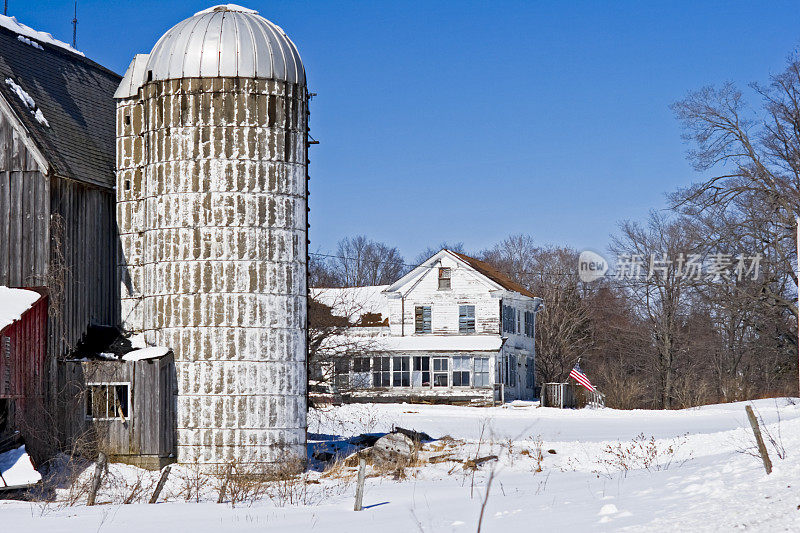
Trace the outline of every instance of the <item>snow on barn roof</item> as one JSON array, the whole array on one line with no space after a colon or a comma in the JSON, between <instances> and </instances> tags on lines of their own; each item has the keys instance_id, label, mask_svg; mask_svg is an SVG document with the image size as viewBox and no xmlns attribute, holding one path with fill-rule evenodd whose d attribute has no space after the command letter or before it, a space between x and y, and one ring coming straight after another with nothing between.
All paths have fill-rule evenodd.
<instances>
[{"instance_id":1,"label":"snow on barn roof","mask_svg":"<svg viewBox=\"0 0 800 533\"><path fill-rule=\"evenodd\" d=\"M146 81L188 78L243 77L281 80L292 83L305 84L305 70L297 48L288 36L280 27L259 15L257 11L232 4L225 4L212 7L196 13L168 30L156 43L149 55L134 58L115 96L121 98L134 96Z\"/></svg>"},{"instance_id":2,"label":"snow on barn roof","mask_svg":"<svg viewBox=\"0 0 800 533\"><path fill-rule=\"evenodd\" d=\"M112 96L119 83L120 77L45 33L30 29L10 17L0 16L0 112L11 115L10 119L24 129L31 143L40 156L37 160L45 172L110 189L115 183L115 128L116 106Z\"/></svg>"},{"instance_id":3,"label":"snow on barn roof","mask_svg":"<svg viewBox=\"0 0 800 533\"><path fill-rule=\"evenodd\" d=\"M19 320L24 312L31 308L36 301L40 298L40 294L34 291L23 289L0 286L0 331L17 320Z\"/></svg>"},{"instance_id":4,"label":"snow on barn roof","mask_svg":"<svg viewBox=\"0 0 800 533\"><path fill-rule=\"evenodd\" d=\"M368 313L380 314L383 320L389 316L387 299L383 292L389 285L340 288L312 288L310 292L313 299L322 304L331 307L333 315L347 318L352 323L356 323L364 315Z\"/></svg>"},{"instance_id":5,"label":"snow on barn roof","mask_svg":"<svg viewBox=\"0 0 800 533\"><path fill-rule=\"evenodd\" d=\"M67 43L56 39L49 33L35 30L17 21L16 17L11 17L0 14L0 26L12 31L22 38L17 37L21 41L38 49L43 50L40 43L48 44L62 48L78 55L83 56L84 54L71 46Z\"/></svg>"}]
</instances>

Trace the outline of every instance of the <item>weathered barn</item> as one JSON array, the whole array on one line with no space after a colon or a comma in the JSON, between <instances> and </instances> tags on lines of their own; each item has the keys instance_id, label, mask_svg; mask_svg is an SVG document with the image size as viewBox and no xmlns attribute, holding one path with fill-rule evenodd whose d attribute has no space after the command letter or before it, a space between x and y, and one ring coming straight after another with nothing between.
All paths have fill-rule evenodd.
<instances>
[{"instance_id":1,"label":"weathered barn","mask_svg":"<svg viewBox=\"0 0 800 533\"><path fill-rule=\"evenodd\" d=\"M118 318L119 301L114 269L117 244L114 215L114 102L112 97L121 77L46 34L34 31L9 17L0 16L0 285L12 287L45 287L49 295L47 357L47 372L39 378L55 377L55 360L72 350L92 324L115 324ZM54 399L55 379L51 379L50 401Z\"/></svg>"},{"instance_id":2,"label":"weathered barn","mask_svg":"<svg viewBox=\"0 0 800 533\"><path fill-rule=\"evenodd\" d=\"M177 454L179 462L217 464L235 460L260 466L286 460L289 454L304 458L306 425L307 151L308 98L304 68L294 44L280 28L248 9L227 4L202 11L172 27L148 54L135 56L117 92L117 217L122 247L119 266L122 283L122 320L126 329L143 334L148 344L169 346L174 350L178 384Z\"/></svg>"},{"instance_id":3,"label":"weathered barn","mask_svg":"<svg viewBox=\"0 0 800 533\"><path fill-rule=\"evenodd\" d=\"M325 340L333 351L342 353L333 368L333 384L345 401L409 401L490 403L517 399L532 400L535 392L535 315L542 307L542 300L489 264L456 252L441 250L390 286L335 289L313 289L312 297L355 324L345 334ZM378 324L364 325L358 316L366 313L379 316Z\"/></svg>"}]
</instances>

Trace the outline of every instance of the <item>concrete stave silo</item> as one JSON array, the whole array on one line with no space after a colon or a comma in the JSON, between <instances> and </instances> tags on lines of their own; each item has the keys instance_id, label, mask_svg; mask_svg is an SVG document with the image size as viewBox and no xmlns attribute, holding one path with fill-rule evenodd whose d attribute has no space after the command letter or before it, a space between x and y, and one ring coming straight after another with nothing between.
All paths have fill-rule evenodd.
<instances>
[{"instance_id":1,"label":"concrete stave silo","mask_svg":"<svg viewBox=\"0 0 800 533\"><path fill-rule=\"evenodd\" d=\"M148 344L170 346L175 352L178 388L177 461L213 465L236 461L268 466L292 456L305 457L306 417L307 187L307 92L303 67L295 46L278 27L249 10L228 4L203 11L173 27L159 40L149 55L136 55L116 95L118 103L118 221L121 243L122 315L126 329L143 333Z\"/></svg>"}]
</instances>

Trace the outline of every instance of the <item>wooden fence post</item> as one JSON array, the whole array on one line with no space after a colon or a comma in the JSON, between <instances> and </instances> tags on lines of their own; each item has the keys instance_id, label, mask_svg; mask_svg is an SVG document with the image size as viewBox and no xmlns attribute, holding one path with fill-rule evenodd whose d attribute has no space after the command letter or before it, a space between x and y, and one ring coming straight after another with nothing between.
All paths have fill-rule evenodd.
<instances>
[{"instance_id":1,"label":"wooden fence post","mask_svg":"<svg viewBox=\"0 0 800 533\"><path fill-rule=\"evenodd\" d=\"M766 472L769 476L772 470L772 464L769 458L766 446L765 446L757 419L751 406L747 404L746 410L756 441Z\"/></svg>"},{"instance_id":2,"label":"wooden fence post","mask_svg":"<svg viewBox=\"0 0 800 533\"><path fill-rule=\"evenodd\" d=\"M162 472L161 476L153 493L149 501L149 504L153 504L157 502L159 496L166 482L171 470L171 465L167 465Z\"/></svg>"},{"instance_id":3,"label":"wooden fence post","mask_svg":"<svg viewBox=\"0 0 800 533\"><path fill-rule=\"evenodd\" d=\"M365 478L366 460L364 456L359 456L359 465L358 478L356 490L355 500L354 511L360 511L363 509L362 505L363 501L363 497Z\"/></svg>"},{"instance_id":4,"label":"wooden fence post","mask_svg":"<svg viewBox=\"0 0 800 533\"><path fill-rule=\"evenodd\" d=\"M107 457L103 452L99 452L96 466L93 474L89 492L88 495L87 506L91 506L95 505L96 495L101 484L103 472L107 464Z\"/></svg>"}]
</instances>

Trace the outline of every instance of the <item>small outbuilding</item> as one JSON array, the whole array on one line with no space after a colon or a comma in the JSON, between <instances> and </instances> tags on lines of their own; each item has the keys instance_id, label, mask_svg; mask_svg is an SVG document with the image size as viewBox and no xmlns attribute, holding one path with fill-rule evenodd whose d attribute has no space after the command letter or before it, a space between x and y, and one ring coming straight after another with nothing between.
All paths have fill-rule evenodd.
<instances>
[{"instance_id":1,"label":"small outbuilding","mask_svg":"<svg viewBox=\"0 0 800 533\"><path fill-rule=\"evenodd\" d=\"M95 359L67 360L60 365L63 388L63 426L67 441L97 449L108 455L110 460L132 464L145 468L158 469L174 461L175 441L175 368L171 350L161 347L151 347L132 351L119 358L111 354L103 354ZM75 450L85 453L93 450Z\"/></svg>"}]
</instances>

